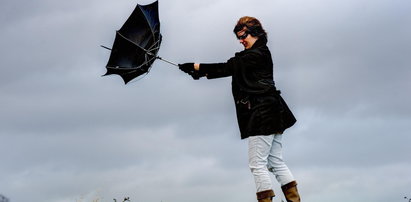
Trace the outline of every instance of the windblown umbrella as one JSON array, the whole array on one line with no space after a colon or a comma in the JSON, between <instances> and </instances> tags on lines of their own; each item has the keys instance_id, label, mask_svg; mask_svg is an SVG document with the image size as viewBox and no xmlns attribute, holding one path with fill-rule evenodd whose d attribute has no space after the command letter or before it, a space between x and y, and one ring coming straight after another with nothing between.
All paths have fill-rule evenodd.
<instances>
[{"instance_id":1,"label":"windblown umbrella","mask_svg":"<svg viewBox=\"0 0 411 202\"><path fill-rule=\"evenodd\" d=\"M112 51L106 67L107 71L105 75L116 74L120 75L126 84L133 79L142 75L148 73L155 59L160 59L169 63L177 66L177 64L172 63L157 56L160 46L162 37L160 33L160 27L158 7L158 0L148 5L140 5L138 4L123 26L116 32L116 36L113 45L112 49L103 46L101 46Z\"/></svg>"}]
</instances>

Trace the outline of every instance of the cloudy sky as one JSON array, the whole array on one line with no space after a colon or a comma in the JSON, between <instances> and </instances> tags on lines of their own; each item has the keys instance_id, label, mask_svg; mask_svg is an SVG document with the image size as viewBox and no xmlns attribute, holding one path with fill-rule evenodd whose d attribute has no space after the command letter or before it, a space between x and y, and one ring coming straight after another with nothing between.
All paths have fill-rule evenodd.
<instances>
[{"instance_id":1,"label":"cloudy sky","mask_svg":"<svg viewBox=\"0 0 411 202\"><path fill-rule=\"evenodd\" d=\"M10 198L12 202L90 202L94 200L108 202L128 196L134 202L192 202L229 201L244 202L255 201L255 189L252 176L247 166L247 140L240 140L230 88L230 78L195 81L174 67L161 61L156 61L150 73L144 78L125 85L119 76L102 77L110 53L99 45L111 46L116 32L137 4L149 4L152 0L126 1L111 0L67 1L43 0L22 2L9 0L1 0L0 5L0 161L0 194ZM238 17L249 15L260 19L269 35L269 44L275 63L275 81L299 121L284 134L284 157L298 181L303 200L309 202L370 202L405 201L404 196L411 197L411 94L411 0L259 0L255 1L235 0L164 0L159 2L163 41L159 55L176 63L191 62L224 62L242 48L231 31ZM276 202L281 202L280 187L275 184Z\"/></svg>"}]
</instances>

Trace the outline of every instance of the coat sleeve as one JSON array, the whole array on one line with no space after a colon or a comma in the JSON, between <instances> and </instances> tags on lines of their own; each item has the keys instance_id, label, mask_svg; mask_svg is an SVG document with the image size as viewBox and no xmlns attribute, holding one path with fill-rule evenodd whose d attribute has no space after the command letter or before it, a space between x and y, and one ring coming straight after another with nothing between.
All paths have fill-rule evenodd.
<instances>
[{"instance_id":1,"label":"coat sleeve","mask_svg":"<svg viewBox=\"0 0 411 202\"><path fill-rule=\"evenodd\" d=\"M230 58L227 62L223 63L201 63L200 66L200 72L204 74L206 74L208 79L212 79L231 76L236 72L243 71L248 68L258 66L258 61L262 60L261 59L261 55L259 52L253 51L242 51L244 52L236 53L235 57Z\"/></svg>"},{"instance_id":2,"label":"coat sleeve","mask_svg":"<svg viewBox=\"0 0 411 202\"><path fill-rule=\"evenodd\" d=\"M207 78L210 79L220 78L225 77L232 76L232 70L229 66L228 63L201 63L200 66L200 72L206 74Z\"/></svg>"}]
</instances>

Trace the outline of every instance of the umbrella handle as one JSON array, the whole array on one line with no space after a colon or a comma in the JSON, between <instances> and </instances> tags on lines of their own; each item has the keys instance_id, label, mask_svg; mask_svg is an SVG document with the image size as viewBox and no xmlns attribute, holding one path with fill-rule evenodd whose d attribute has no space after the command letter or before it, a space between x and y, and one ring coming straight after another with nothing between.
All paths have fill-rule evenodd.
<instances>
[{"instance_id":1,"label":"umbrella handle","mask_svg":"<svg viewBox=\"0 0 411 202\"><path fill-rule=\"evenodd\" d=\"M178 66L178 64L171 62L158 56L156 56L156 58L168 63L174 65L174 66Z\"/></svg>"}]
</instances>

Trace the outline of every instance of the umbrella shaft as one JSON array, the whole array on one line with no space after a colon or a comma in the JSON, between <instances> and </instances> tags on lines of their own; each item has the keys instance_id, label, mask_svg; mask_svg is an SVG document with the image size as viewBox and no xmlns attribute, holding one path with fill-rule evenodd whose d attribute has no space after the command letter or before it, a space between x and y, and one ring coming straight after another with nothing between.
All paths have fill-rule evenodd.
<instances>
[{"instance_id":1,"label":"umbrella shaft","mask_svg":"<svg viewBox=\"0 0 411 202\"><path fill-rule=\"evenodd\" d=\"M112 49L109 48L105 46L101 45L100 44L101 47L107 49L111 51Z\"/></svg>"},{"instance_id":2,"label":"umbrella shaft","mask_svg":"<svg viewBox=\"0 0 411 202\"><path fill-rule=\"evenodd\" d=\"M156 58L168 63L174 65L174 66L178 66L178 64L172 62L162 58L158 56L156 56ZM111 51L112 49L109 48L105 46L101 45L100 44L101 47L107 49ZM147 51L145 52L148 54L154 56L153 54Z\"/></svg>"},{"instance_id":3,"label":"umbrella shaft","mask_svg":"<svg viewBox=\"0 0 411 202\"><path fill-rule=\"evenodd\" d=\"M174 65L174 66L178 66L178 64L171 62L162 58L158 56L156 58L168 63Z\"/></svg>"}]
</instances>

